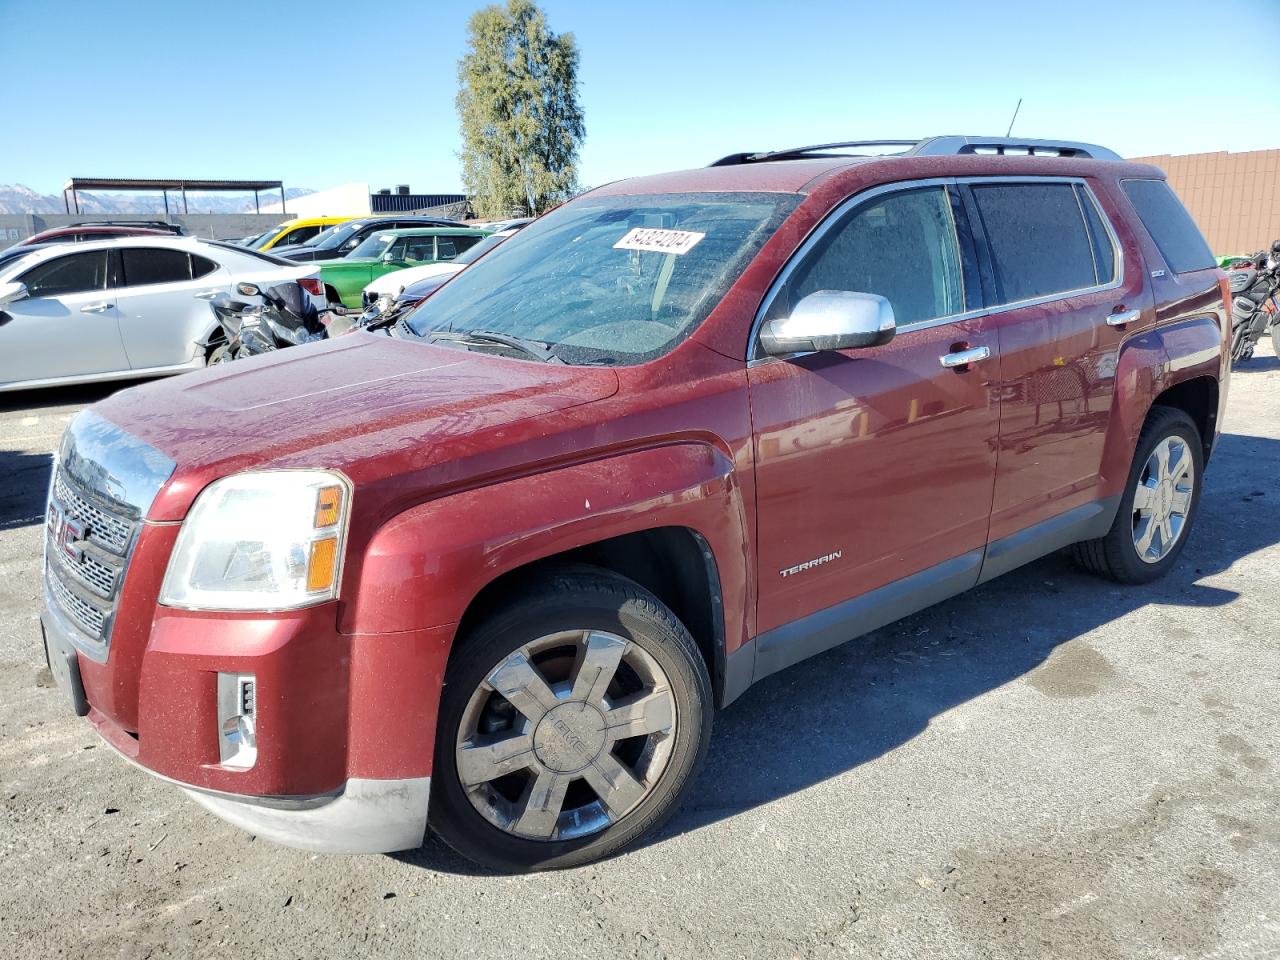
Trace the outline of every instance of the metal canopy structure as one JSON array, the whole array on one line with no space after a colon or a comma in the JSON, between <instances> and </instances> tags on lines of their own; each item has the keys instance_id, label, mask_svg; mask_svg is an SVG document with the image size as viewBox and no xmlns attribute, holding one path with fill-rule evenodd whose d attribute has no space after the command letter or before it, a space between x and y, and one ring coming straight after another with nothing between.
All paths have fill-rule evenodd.
<instances>
[{"instance_id":1,"label":"metal canopy structure","mask_svg":"<svg viewBox=\"0 0 1280 960\"><path fill-rule=\"evenodd\" d=\"M281 214L285 213L285 197L282 180L244 180L149 179L96 178L73 177L66 182L63 189L64 205L68 213L81 213L78 198L78 190L149 191L160 190L163 196L166 216L170 213L168 191L180 191L182 202L182 213L188 213L187 191L218 192L253 192L255 201L255 213L260 213L259 192L266 190L279 190L281 201Z\"/></svg>"}]
</instances>

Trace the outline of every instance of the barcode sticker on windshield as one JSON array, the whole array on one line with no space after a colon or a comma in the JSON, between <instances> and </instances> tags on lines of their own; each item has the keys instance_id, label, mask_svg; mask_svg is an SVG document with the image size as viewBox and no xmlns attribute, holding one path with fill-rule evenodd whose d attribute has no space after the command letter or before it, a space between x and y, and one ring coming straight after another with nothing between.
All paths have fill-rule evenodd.
<instances>
[{"instance_id":1,"label":"barcode sticker on windshield","mask_svg":"<svg viewBox=\"0 0 1280 960\"><path fill-rule=\"evenodd\" d=\"M686 253L705 237L705 233L656 228L634 228L613 245L615 249L622 249L676 254L681 255Z\"/></svg>"}]
</instances>

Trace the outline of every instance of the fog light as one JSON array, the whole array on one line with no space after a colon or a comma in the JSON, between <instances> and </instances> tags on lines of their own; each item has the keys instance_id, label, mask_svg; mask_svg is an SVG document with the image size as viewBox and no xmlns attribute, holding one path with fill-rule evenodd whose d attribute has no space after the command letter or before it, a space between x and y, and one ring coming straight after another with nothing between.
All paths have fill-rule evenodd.
<instances>
[{"instance_id":1,"label":"fog light","mask_svg":"<svg viewBox=\"0 0 1280 960\"><path fill-rule=\"evenodd\" d=\"M222 765L244 769L251 767L256 760L256 695L254 674L218 673L218 721L220 758Z\"/></svg>"}]
</instances>

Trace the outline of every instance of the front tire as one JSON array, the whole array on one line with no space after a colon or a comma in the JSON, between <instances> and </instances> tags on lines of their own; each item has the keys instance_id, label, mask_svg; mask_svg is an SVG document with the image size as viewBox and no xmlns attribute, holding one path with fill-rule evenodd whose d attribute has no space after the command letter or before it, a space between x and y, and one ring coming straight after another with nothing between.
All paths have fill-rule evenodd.
<instances>
[{"instance_id":1,"label":"front tire","mask_svg":"<svg viewBox=\"0 0 1280 960\"><path fill-rule=\"evenodd\" d=\"M632 581L597 568L573 565L531 582L528 589L465 636L449 660L439 714L430 809L431 828L451 847L480 865L506 872L575 866L615 854L655 829L676 811L705 755L712 725L712 699L706 665L687 629L661 601Z\"/></svg>"},{"instance_id":2,"label":"front tire","mask_svg":"<svg viewBox=\"0 0 1280 960\"><path fill-rule=\"evenodd\" d=\"M1175 564L1187 541L1199 504L1203 483L1203 442L1196 425L1184 411L1158 405L1152 409L1140 434L1126 488L1111 528L1104 537L1076 544L1070 550L1076 562L1087 570L1130 585L1149 582L1163 576Z\"/></svg>"}]
</instances>

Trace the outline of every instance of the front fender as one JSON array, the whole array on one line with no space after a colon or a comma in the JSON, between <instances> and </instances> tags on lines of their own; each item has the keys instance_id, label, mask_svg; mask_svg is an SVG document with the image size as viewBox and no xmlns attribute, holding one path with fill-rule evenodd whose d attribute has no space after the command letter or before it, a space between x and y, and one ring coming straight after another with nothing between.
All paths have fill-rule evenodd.
<instances>
[{"instance_id":1,"label":"front fender","mask_svg":"<svg viewBox=\"0 0 1280 960\"><path fill-rule=\"evenodd\" d=\"M1137 335L1123 344L1118 357L1115 381L1116 386L1103 461L1101 497L1109 497L1123 493L1140 431L1156 398L1179 383L1205 376L1221 381L1224 355L1222 330L1217 321L1209 317L1200 317L1152 329Z\"/></svg>"},{"instance_id":2,"label":"front fender","mask_svg":"<svg viewBox=\"0 0 1280 960\"><path fill-rule=\"evenodd\" d=\"M726 646L732 651L745 639L750 601L745 506L732 461L719 449L707 443L690 441L620 454L468 490L415 506L387 522L374 534L363 553L355 589L342 613L342 632L368 634L420 629L458 622L475 596L497 577L535 561L610 538L660 527L687 527L703 537L713 554L723 590Z\"/></svg>"}]
</instances>

